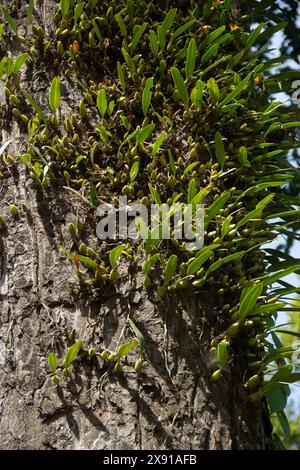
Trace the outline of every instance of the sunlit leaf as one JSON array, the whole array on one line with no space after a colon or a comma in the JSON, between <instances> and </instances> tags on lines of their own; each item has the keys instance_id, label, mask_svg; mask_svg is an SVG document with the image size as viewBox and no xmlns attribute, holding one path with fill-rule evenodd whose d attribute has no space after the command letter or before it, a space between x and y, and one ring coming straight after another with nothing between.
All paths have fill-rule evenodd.
<instances>
[{"instance_id":1,"label":"sunlit leaf","mask_svg":"<svg viewBox=\"0 0 300 470\"><path fill-rule=\"evenodd\" d=\"M49 103L54 114L58 108L60 104L61 95L60 84L60 80L58 77L54 77L52 81L52 82L49 95Z\"/></svg>"}]
</instances>

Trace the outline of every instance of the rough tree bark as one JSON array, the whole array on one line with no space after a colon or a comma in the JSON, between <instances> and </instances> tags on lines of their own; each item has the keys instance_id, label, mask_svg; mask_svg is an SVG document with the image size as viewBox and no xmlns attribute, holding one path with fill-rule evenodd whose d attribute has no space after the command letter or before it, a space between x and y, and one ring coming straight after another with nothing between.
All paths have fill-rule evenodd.
<instances>
[{"instance_id":1,"label":"rough tree bark","mask_svg":"<svg viewBox=\"0 0 300 470\"><path fill-rule=\"evenodd\" d=\"M60 246L71 246L72 240L66 229L66 224L80 214L83 219L86 215L81 203L54 187L46 192L36 188L24 167L10 167L1 183L0 213L6 213L10 204L23 205L18 217L10 216L0 236L0 449L267 449L270 445L269 419L264 403L250 403L239 379L241 369L238 361L226 379L215 384L211 382L212 360L209 354L211 333L217 313L213 296L210 291L203 296L173 293L164 301L159 301L143 287L143 278L138 271L128 272L125 266L121 268L121 283L115 288L111 287L104 292L85 292L80 289L73 268L60 250ZM67 332L74 330L76 338L81 338L86 346L115 350L130 314L146 338L146 363L139 376L133 371L131 355L124 367L125 374L119 376L109 372L102 362L92 366L89 358L84 358L76 365L72 378L58 389L50 379L46 358L49 351L55 350L61 356L67 346ZM47 103L51 70L41 70L34 76L28 76L23 71L21 84L41 103ZM51 0L35 2L35 16L50 38L54 31L53 16L57 3ZM11 155L23 153L25 137L17 126L7 122L2 130L2 141L13 140L8 150ZM68 113L76 101L77 91L66 78L63 82L63 112ZM19 33L29 37L29 27L25 17L26 2L22 0L17 21ZM89 227L89 245L96 243L95 227ZM9 47L14 55L21 53L20 45L12 41Z\"/></svg>"}]
</instances>

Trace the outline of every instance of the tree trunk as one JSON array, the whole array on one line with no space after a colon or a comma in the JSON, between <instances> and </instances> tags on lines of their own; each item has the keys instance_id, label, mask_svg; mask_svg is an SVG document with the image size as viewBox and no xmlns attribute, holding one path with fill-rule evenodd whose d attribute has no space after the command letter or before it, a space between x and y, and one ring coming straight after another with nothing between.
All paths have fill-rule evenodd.
<instances>
[{"instance_id":1,"label":"tree trunk","mask_svg":"<svg viewBox=\"0 0 300 470\"><path fill-rule=\"evenodd\" d=\"M214 355L209 352L212 333L218 331L218 309L213 288L209 286L205 293L171 292L162 300L158 300L153 290L145 289L140 268L129 269L127 264L120 264L121 281L104 289L81 289L73 267L60 250L60 246L71 247L73 242L65 226L79 217L86 222L86 238L89 246L97 246L95 227L88 222L88 212L77 198L56 185L48 186L47 191L36 187L24 165L6 165L1 183L0 214L6 214L6 227L0 231L0 360L2 372L0 379L0 449L265 449L270 447L270 428L267 408L264 402L251 403L242 384L243 359L237 355L233 366L224 371L224 377L215 383L210 379L215 367ZM121 375L115 374L101 359L89 358L85 353L74 367L71 376L57 387L50 378L47 354L52 350L62 357L72 336L82 339L85 348L94 347L100 352L103 347L113 352L121 342L132 337L125 327L130 316L145 336L145 363L139 375L133 370L134 354L129 354ZM21 84L39 104L47 104L50 80L58 72L49 65L31 76L22 71ZM2 141L13 140L8 149L15 158L26 151L27 134L13 122L3 122ZM46 37L51 38L55 29L53 18L58 2L43 0L35 4L35 21L44 26ZM62 109L66 116L74 110L79 91L68 79L63 79ZM16 13L18 32L28 38L32 35L25 14L25 3L21 0ZM14 57L24 50L18 42L11 40L8 47ZM12 203L19 207L18 215L8 214ZM111 246L102 244L104 250Z\"/></svg>"}]
</instances>

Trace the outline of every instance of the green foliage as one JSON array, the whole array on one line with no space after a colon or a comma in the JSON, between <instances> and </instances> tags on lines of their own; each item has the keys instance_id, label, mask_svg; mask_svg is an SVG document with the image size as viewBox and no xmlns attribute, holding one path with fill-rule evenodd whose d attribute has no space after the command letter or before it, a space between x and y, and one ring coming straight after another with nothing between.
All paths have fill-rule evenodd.
<instances>
[{"instance_id":1,"label":"green foliage","mask_svg":"<svg viewBox=\"0 0 300 470\"><path fill-rule=\"evenodd\" d=\"M171 70L172 75L174 83L184 104L185 107L187 108L189 104L189 97L186 85L185 84L180 72L177 67L172 67Z\"/></svg>"},{"instance_id":2,"label":"green foliage","mask_svg":"<svg viewBox=\"0 0 300 470\"><path fill-rule=\"evenodd\" d=\"M103 118L107 110L107 99L105 89L102 88L99 92L97 96L97 106L100 113Z\"/></svg>"},{"instance_id":3,"label":"green foliage","mask_svg":"<svg viewBox=\"0 0 300 470\"><path fill-rule=\"evenodd\" d=\"M53 113L55 113L58 108L60 104L61 95L60 86L60 80L58 77L54 77L52 81L51 88L50 87L49 102Z\"/></svg>"},{"instance_id":4,"label":"green foliage","mask_svg":"<svg viewBox=\"0 0 300 470\"><path fill-rule=\"evenodd\" d=\"M150 2L89 2L62 0L58 3L56 32L51 41L46 39L44 31L33 26L34 40L19 38L25 51L13 60L3 46L0 64L0 76L5 82L4 122L11 122L20 127L20 135L27 131L26 150L16 158L6 154L8 143L1 146L0 175L5 177L14 161L24 164L40 190L46 192L51 185L67 194L70 205L83 206L88 224L97 225L95 210L100 201L126 194L131 202L140 202L147 207L153 202L158 205L186 201L193 205L204 204L204 247L196 253L186 251L186 240L177 240L173 232L169 241L158 239L141 217L134 220L140 232L151 236L146 240L117 242L115 247L102 252L99 245L93 249L83 243L82 234L75 222L69 229L72 239L72 248L62 250L73 264L81 287L87 289L99 289L104 297L108 286L122 282L116 270L120 256L124 253L124 262L143 272L145 288L165 302L178 288L192 295L199 293L199 303L206 294L213 298L217 318L211 315L218 367L212 374L212 381L228 380L227 372L239 362L241 382L250 400L260 400L267 395L271 412L280 423L287 440L289 433L284 410L288 395L288 385L300 379L291 361L293 351L290 340L298 338L299 330L284 330L275 325L278 312L293 312L299 308L287 296L297 292L285 277L299 271L299 261L278 250L280 254L269 251L267 244L279 236L299 241L299 202L297 194L300 179L298 168L286 157L300 145L295 137L300 121L296 107L285 107L272 99L273 92L290 90L290 81L297 78L296 73L281 66L286 57L271 59L265 57L269 41L276 31L287 30L285 10L278 10L263 22L262 16L265 2L252 2L250 16L244 15L233 24L231 1L215 2L178 2L177 8L170 8L170 2L157 2L154 15ZM49 101L52 113L49 117L34 89L24 90L18 81L21 68L26 64L29 77L40 71L41 62L46 68L55 61L68 78L73 77L79 102L63 126L56 115L60 102L60 80L56 76L50 85ZM117 351L105 351L103 357L109 367L121 372L122 360L129 350L140 346L140 355L134 368L138 372L143 362L144 338L133 322L128 320L136 340L123 342ZM0 26L1 48L10 29L17 35L17 27L13 13L1 7L6 26ZM79 340L68 349L63 362L65 374L84 348ZM26 12L28 21L32 24L34 2L30 0ZM57 360L49 354L48 361L56 378ZM278 334L291 339L282 345ZM266 11L271 12L272 2L267 2ZM258 24L252 31L248 21Z\"/></svg>"},{"instance_id":5,"label":"green foliage","mask_svg":"<svg viewBox=\"0 0 300 470\"><path fill-rule=\"evenodd\" d=\"M71 364L75 361L78 356L79 353L82 348L83 345L81 340L77 340L68 350L63 360L63 365L67 370Z\"/></svg>"},{"instance_id":6,"label":"green foliage","mask_svg":"<svg viewBox=\"0 0 300 470\"><path fill-rule=\"evenodd\" d=\"M144 116L146 116L148 112L149 107L151 100L152 93L151 90L153 86L153 80L152 78L148 78L146 82L145 87L143 91L142 98L142 108Z\"/></svg>"}]
</instances>

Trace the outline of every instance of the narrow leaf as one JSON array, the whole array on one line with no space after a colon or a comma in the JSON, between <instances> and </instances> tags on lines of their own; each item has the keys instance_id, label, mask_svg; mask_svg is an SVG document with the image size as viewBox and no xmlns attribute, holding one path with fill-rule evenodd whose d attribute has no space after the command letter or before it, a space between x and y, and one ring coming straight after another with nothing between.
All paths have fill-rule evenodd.
<instances>
[{"instance_id":1,"label":"narrow leaf","mask_svg":"<svg viewBox=\"0 0 300 470\"><path fill-rule=\"evenodd\" d=\"M33 11L34 5L34 0L29 0L29 1L28 5L26 9L26 13L29 23L32 24Z\"/></svg>"},{"instance_id":2,"label":"narrow leaf","mask_svg":"<svg viewBox=\"0 0 300 470\"><path fill-rule=\"evenodd\" d=\"M153 78L148 78L145 85L142 96L142 108L144 116L146 116L147 115L151 100L152 93L151 90L153 86Z\"/></svg>"},{"instance_id":3,"label":"narrow leaf","mask_svg":"<svg viewBox=\"0 0 300 470\"><path fill-rule=\"evenodd\" d=\"M245 255L246 252L244 251L240 251L242 252L235 253L224 258L220 259L212 264L208 269L205 275L205 278L207 278L209 274L210 274L218 269L224 265L241 258Z\"/></svg>"},{"instance_id":4,"label":"narrow leaf","mask_svg":"<svg viewBox=\"0 0 300 470\"><path fill-rule=\"evenodd\" d=\"M126 89L126 83L124 73L122 66L118 60L117 65L118 77L122 88L124 92Z\"/></svg>"},{"instance_id":5,"label":"narrow leaf","mask_svg":"<svg viewBox=\"0 0 300 470\"><path fill-rule=\"evenodd\" d=\"M155 124L149 124L138 132L137 139L137 143L140 144L144 142L145 140L149 138L153 131L155 127Z\"/></svg>"},{"instance_id":6,"label":"narrow leaf","mask_svg":"<svg viewBox=\"0 0 300 470\"><path fill-rule=\"evenodd\" d=\"M257 301L257 300L261 294L263 289L263 283L259 283L255 285L248 291L243 300L240 304L239 311L240 316L241 320L244 320L247 316L253 309Z\"/></svg>"},{"instance_id":7,"label":"narrow leaf","mask_svg":"<svg viewBox=\"0 0 300 470\"><path fill-rule=\"evenodd\" d=\"M216 248L221 245L213 245L211 246L202 248L195 259L191 262L187 270L187 276L189 276L195 274L209 258L213 250L216 249Z\"/></svg>"},{"instance_id":8,"label":"narrow leaf","mask_svg":"<svg viewBox=\"0 0 300 470\"><path fill-rule=\"evenodd\" d=\"M138 345L138 343L135 339L134 341L127 342L123 344L118 348L117 357L118 362L120 362L122 359L124 357L133 349Z\"/></svg>"},{"instance_id":9,"label":"narrow leaf","mask_svg":"<svg viewBox=\"0 0 300 470\"><path fill-rule=\"evenodd\" d=\"M100 113L103 118L105 114L107 109L107 99L105 90L103 88L98 92L97 99L97 106Z\"/></svg>"},{"instance_id":10,"label":"narrow leaf","mask_svg":"<svg viewBox=\"0 0 300 470\"><path fill-rule=\"evenodd\" d=\"M152 29L149 34L150 46L151 51L154 56L155 57L156 57L158 53L159 47L156 34Z\"/></svg>"},{"instance_id":11,"label":"narrow leaf","mask_svg":"<svg viewBox=\"0 0 300 470\"><path fill-rule=\"evenodd\" d=\"M51 88L50 87L49 102L53 113L55 113L58 108L60 104L61 95L60 86L60 80L58 77L54 77L52 81Z\"/></svg>"},{"instance_id":12,"label":"narrow leaf","mask_svg":"<svg viewBox=\"0 0 300 470\"><path fill-rule=\"evenodd\" d=\"M137 46L146 29L148 25L148 23L144 23L137 28L130 45L130 50L131 54L133 53Z\"/></svg>"},{"instance_id":13,"label":"narrow leaf","mask_svg":"<svg viewBox=\"0 0 300 470\"><path fill-rule=\"evenodd\" d=\"M9 13L9 12L3 5L2 7L2 11L5 19L10 26L12 30L13 30L16 35L17 33L17 27L16 23L13 19Z\"/></svg>"},{"instance_id":14,"label":"narrow leaf","mask_svg":"<svg viewBox=\"0 0 300 470\"><path fill-rule=\"evenodd\" d=\"M197 50L196 43L194 38L191 38L191 39L188 46L187 52L187 56L185 69L186 79L189 79L193 74L195 69L196 59Z\"/></svg>"},{"instance_id":15,"label":"narrow leaf","mask_svg":"<svg viewBox=\"0 0 300 470\"><path fill-rule=\"evenodd\" d=\"M52 352L48 354L47 360L49 365L52 373L55 374L55 373L57 369L58 361L56 355Z\"/></svg>"},{"instance_id":16,"label":"narrow leaf","mask_svg":"<svg viewBox=\"0 0 300 470\"><path fill-rule=\"evenodd\" d=\"M172 77L175 85L184 104L185 108L188 108L189 104L189 95L186 86L182 77L177 67L172 67L171 70Z\"/></svg>"},{"instance_id":17,"label":"narrow leaf","mask_svg":"<svg viewBox=\"0 0 300 470\"><path fill-rule=\"evenodd\" d=\"M222 169L224 168L225 160L226 153L222 138L222 137L219 131L217 131L215 135L215 147L216 157L218 162Z\"/></svg>"},{"instance_id":18,"label":"narrow leaf","mask_svg":"<svg viewBox=\"0 0 300 470\"><path fill-rule=\"evenodd\" d=\"M170 256L167 262L164 272L164 285L165 287L169 285L176 271L177 264L177 260L178 260L177 256L173 254L173 255Z\"/></svg>"},{"instance_id":19,"label":"narrow leaf","mask_svg":"<svg viewBox=\"0 0 300 470\"><path fill-rule=\"evenodd\" d=\"M81 340L77 340L68 350L66 355L63 360L63 364L65 368L67 368L74 362L78 355L83 345Z\"/></svg>"},{"instance_id":20,"label":"narrow leaf","mask_svg":"<svg viewBox=\"0 0 300 470\"><path fill-rule=\"evenodd\" d=\"M231 192L227 191L223 193L217 199L206 211L207 221L209 221L215 217L225 205L228 200L230 196L230 193Z\"/></svg>"},{"instance_id":21,"label":"narrow leaf","mask_svg":"<svg viewBox=\"0 0 300 470\"><path fill-rule=\"evenodd\" d=\"M159 151L161 147L162 144L167 137L167 136L166 132L164 132L158 137L153 146L152 152L152 156L155 157Z\"/></svg>"},{"instance_id":22,"label":"narrow leaf","mask_svg":"<svg viewBox=\"0 0 300 470\"><path fill-rule=\"evenodd\" d=\"M120 245L111 250L109 254L109 260L112 268L114 269L116 266L117 262L124 251L126 247L125 245Z\"/></svg>"},{"instance_id":23,"label":"narrow leaf","mask_svg":"<svg viewBox=\"0 0 300 470\"><path fill-rule=\"evenodd\" d=\"M139 161L135 161L137 162L134 162L130 170L130 181L133 182L136 178L138 174L140 165Z\"/></svg>"}]
</instances>

